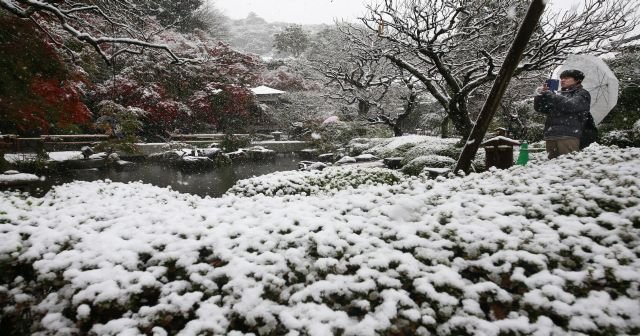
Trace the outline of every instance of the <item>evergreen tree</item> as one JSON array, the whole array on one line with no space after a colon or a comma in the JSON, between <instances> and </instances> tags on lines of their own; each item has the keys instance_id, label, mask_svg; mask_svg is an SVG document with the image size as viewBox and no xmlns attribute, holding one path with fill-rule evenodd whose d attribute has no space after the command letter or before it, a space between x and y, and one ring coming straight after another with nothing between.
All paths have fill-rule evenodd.
<instances>
[{"instance_id":1,"label":"evergreen tree","mask_svg":"<svg viewBox=\"0 0 640 336\"><path fill-rule=\"evenodd\" d=\"M285 53L289 53L296 57L300 56L310 45L309 37L304 31L300 25L293 25L288 27L282 32L274 35L275 43L274 47L279 51Z\"/></svg>"}]
</instances>

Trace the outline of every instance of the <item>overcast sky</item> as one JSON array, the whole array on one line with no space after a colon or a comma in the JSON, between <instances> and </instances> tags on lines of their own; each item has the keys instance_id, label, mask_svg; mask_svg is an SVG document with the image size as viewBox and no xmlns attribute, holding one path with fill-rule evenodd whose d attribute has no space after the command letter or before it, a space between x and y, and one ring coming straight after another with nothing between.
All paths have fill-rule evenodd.
<instances>
[{"instance_id":1,"label":"overcast sky","mask_svg":"<svg viewBox=\"0 0 640 336\"><path fill-rule=\"evenodd\" d=\"M329 23L334 23L334 18L351 20L365 13L365 4L370 2L370 0L212 0L216 7L222 10L224 14L234 19L245 18L250 11L255 13L269 22L282 22L306 24ZM552 0L552 6L566 8L582 0Z\"/></svg>"},{"instance_id":2,"label":"overcast sky","mask_svg":"<svg viewBox=\"0 0 640 336\"><path fill-rule=\"evenodd\" d=\"M308 24L327 23L333 23L335 18L341 19L343 18L351 20L362 15L365 11L365 0L213 0L215 6L223 11L224 14L234 19L245 18L249 12L254 12L259 16L270 22L282 22Z\"/></svg>"}]
</instances>

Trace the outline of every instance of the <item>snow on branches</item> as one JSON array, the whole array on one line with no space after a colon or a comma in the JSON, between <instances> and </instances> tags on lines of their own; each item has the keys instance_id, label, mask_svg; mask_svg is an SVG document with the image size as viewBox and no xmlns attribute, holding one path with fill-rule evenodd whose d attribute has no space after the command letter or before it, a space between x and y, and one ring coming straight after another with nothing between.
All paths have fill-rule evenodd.
<instances>
[{"instance_id":1,"label":"snow on branches","mask_svg":"<svg viewBox=\"0 0 640 336\"><path fill-rule=\"evenodd\" d=\"M354 48L377 49L398 67L404 69L420 80L437 101L442 105L459 133L466 136L470 131L473 124L470 118L469 98L478 89L494 80L513 40L526 10L527 1L473 1L451 0L436 1L418 0L385 1L369 6L369 12L361 20L371 33L377 35L379 41L361 38L356 34L349 34ZM576 10L557 13L548 13L544 16L529 43L515 74L523 76L526 72L545 70L562 62L567 55L573 52L600 54L610 51L617 46L611 41L630 33L638 25L638 16L634 14L633 0L589 0Z\"/></svg>"},{"instance_id":2,"label":"snow on branches","mask_svg":"<svg viewBox=\"0 0 640 336\"><path fill-rule=\"evenodd\" d=\"M174 63L184 63L188 59L179 57L166 45L154 40L154 35L165 29L159 25L151 15L145 15L145 6L136 4L127 0L66 1L9 0L0 0L0 7L21 18L30 19L36 23L60 45L65 34L91 46L109 64L118 55L125 53L139 54L148 49L155 49L166 53Z\"/></svg>"}]
</instances>

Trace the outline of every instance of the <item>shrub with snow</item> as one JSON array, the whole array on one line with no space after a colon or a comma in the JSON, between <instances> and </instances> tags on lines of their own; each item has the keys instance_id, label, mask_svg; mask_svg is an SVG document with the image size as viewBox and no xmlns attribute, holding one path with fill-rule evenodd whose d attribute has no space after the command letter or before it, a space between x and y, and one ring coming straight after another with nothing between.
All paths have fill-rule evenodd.
<instances>
[{"instance_id":1,"label":"shrub with snow","mask_svg":"<svg viewBox=\"0 0 640 336\"><path fill-rule=\"evenodd\" d=\"M390 137L392 134L388 127L381 125L370 125L366 123L358 122L349 122L340 121L324 124L313 131L316 136L312 136L313 146L325 152L329 152L344 146L356 137L371 138L379 138Z\"/></svg>"},{"instance_id":2,"label":"shrub with snow","mask_svg":"<svg viewBox=\"0 0 640 336\"><path fill-rule=\"evenodd\" d=\"M399 182L403 175L395 171L383 168L337 167L329 167L320 171L316 170L306 171L287 171L277 172L253 178L238 181L226 194L233 195L252 196L261 194L267 196L304 195L328 194L347 189L359 187L365 185L375 185L380 184L391 185Z\"/></svg>"},{"instance_id":3,"label":"shrub with snow","mask_svg":"<svg viewBox=\"0 0 640 336\"><path fill-rule=\"evenodd\" d=\"M455 166L456 160L449 157L436 155L426 155L424 156L420 156L410 161L402 167L402 172L406 174L413 175L418 175L422 172L424 168L453 168Z\"/></svg>"},{"instance_id":4,"label":"shrub with snow","mask_svg":"<svg viewBox=\"0 0 640 336\"><path fill-rule=\"evenodd\" d=\"M402 165L406 165L413 160L423 156L442 156L450 158L454 160L458 159L462 149L455 146L459 139L455 138L444 138L429 136L410 135L406 136L384 139L355 139L350 142L348 146L351 153L363 153L372 154L380 158L397 157L403 157ZM473 171L483 171L485 168L485 151L480 147L472 163ZM407 168L409 174L418 174L414 171L417 169L412 163L412 168Z\"/></svg>"},{"instance_id":5,"label":"shrub with snow","mask_svg":"<svg viewBox=\"0 0 640 336\"><path fill-rule=\"evenodd\" d=\"M640 334L640 148L619 149L593 145L585 151L547 161L449 179L407 178L395 186L381 185L312 196L201 198L139 183L77 182L57 187L41 199L8 192L0 194L0 300L2 307L0 330L21 334L52 335L85 334L107 335L168 334L195 335L382 335L635 335Z\"/></svg>"},{"instance_id":6,"label":"shrub with snow","mask_svg":"<svg viewBox=\"0 0 640 336\"><path fill-rule=\"evenodd\" d=\"M406 162L416 157L429 154L435 154L455 145L460 140L456 138L443 138L430 136L408 135L406 136L396 137L384 139L371 139L367 143L361 139L356 139L347 145L350 149L354 147L366 154L372 154L380 158L397 157L408 155L414 156Z\"/></svg>"},{"instance_id":7,"label":"shrub with snow","mask_svg":"<svg viewBox=\"0 0 640 336\"><path fill-rule=\"evenodd\" d=\"M608 132L607 132L600 137L600 141L603 145L623 147L623 148L633 146L634 144L633 132L630 130L613 130Z\"/></svg>"},{"instance_id":8,"label":"shrub with snow","mask_svg":"<svg viewBox=\"0 0 640 336\"><path fill-rule=\"evenodd\" d=\"M631 129L632 135L632 137L636 145L636 147L640 147L640 119L633 124L633 125Z\"/></svg>"},{"instance_id":9,"label":"shrub with snow","mask_svg":"<svg viewBox=\"0 0 640 336\"><path fill-rule=\"evenodd\" d=\"M453 159L459 157L462 150L461 148L456 148L452 142L448 141L437 141L439 142L419 143L417 144L406 152L402 161L402 164L405 165L417 158L427 156L445 156Z\"/></svg>"},{"instance_id":10,"label":"shrub with snow","mask_svg":"<svg viewBox=\"0 0 640 336\"><path fill-rule=\"evenodd\" d=\"M388 138L355 138L350 140L347 146L349 150L350 155L356 156L361 155L365 151L373 147L374 146L382 144L391 140Z\"/></svg>"}]
</instances>

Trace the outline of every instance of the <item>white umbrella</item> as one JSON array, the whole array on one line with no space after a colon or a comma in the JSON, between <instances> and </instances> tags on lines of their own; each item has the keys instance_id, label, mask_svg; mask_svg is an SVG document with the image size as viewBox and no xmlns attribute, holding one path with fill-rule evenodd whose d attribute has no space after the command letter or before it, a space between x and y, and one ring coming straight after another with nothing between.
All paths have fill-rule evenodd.
<instances>
[{"instance_id":1,"label":"white umbrella","mask_svg":"<svg viewBox=\"0 0 640 336\"><path fill-rule=\"evenodd\" d=\"M617 103L618 95L618 80L610 69L603 60L597 57L589 55L569 55L566 61L554 71L554 78L558 78L559 74L565 70L576 69L581 71L586 75L582 85L591 94L591 108L590 110L596 124L599 124Z\"/></svg>"}]
</instances>

